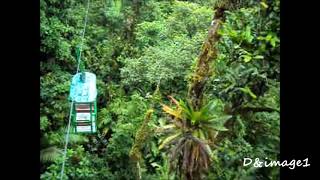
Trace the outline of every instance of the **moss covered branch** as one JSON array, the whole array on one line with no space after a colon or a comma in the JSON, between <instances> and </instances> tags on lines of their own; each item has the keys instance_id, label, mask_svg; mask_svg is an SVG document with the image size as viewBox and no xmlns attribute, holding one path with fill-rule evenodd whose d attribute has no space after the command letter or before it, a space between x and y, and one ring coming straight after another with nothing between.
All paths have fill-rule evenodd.
<instances>
[{"instance_id":1,"label":"moss covered branch","mask_svg":"<svg viewBox=\"0 0 320 180\"><path fill-rule=\"evenodd\" d=\"M153 114L153 109L149 109L146 113L143 123L140 128L137 132L135 138L135 142L130 152L130 158L135 161L139 161L141 158L141 154L140 150L143 146L145 142L146 139L150 133L150 128L149 130L148 124L151 118L152 112Z\"/></svg>"},{"instance_id":2,"label":"moss covered branch","mask_svg":"<svg viewBox=\"0 0 320 180\"><path fill-rule=\"evenodd\" d=\"M194 108L198 110L200 106L201 108L203 92L206 83L208 79L212 74L212 70L210 67L211 62L212 62L216 59L217 55L217 51L216 46L220 38L218 31L221 26L224 19L224 15L225 9L224 7L220 7L215 10L215 12L214 17L210 28L208 32L208 35L202 47L200 55L197 60L197 64L194 72L190 80L189 85L188 95Z\"/></svg>"}]
</instances>

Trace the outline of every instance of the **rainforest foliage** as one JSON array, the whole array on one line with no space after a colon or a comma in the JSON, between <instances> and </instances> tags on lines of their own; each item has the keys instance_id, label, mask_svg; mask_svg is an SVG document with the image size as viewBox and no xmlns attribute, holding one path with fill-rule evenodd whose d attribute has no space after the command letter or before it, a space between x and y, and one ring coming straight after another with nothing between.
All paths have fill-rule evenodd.
<instances>
[{"instance_id":1,"label":"rainforest foliage","mask_svg":"<svg viewBox=\"0 0 320 180\"><path fill-rule=\"evenodd\" d=\"M247 179L279 179L279 167L257 168L251 166L243 167L243 159L247 157L274 160L279 160L280 112L280 26L279 22L280 0L191 0L187 1L165 0L91 0L83 46L82 59L85 69L96 74L98 93L98 133L89 135L71 134L67 154L64 179L96 180L101 179L115 180L124 179L164 180L175 179L216 179L220 180ZM41 164L40 169L41 179L57 179L60 175L70 103L68 97L71 80L76 71L76 47L80 44L87 2L86 0L40 0L41 35L40 84L41 88L40 101L40 158Z\"/></svg>"}]
</instances>

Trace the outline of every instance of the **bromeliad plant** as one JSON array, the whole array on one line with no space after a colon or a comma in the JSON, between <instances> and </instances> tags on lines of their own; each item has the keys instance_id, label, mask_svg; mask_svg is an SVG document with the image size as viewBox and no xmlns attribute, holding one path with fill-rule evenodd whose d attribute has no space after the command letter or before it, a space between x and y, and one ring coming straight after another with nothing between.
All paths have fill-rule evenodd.
<instances>
[{"instance_id":1,"label":"bromeliad plant","mask_svg":"<svg viewBox=\"0 0 320 180\"><path fill-rule=\"evenodd\" d=\"M205 174L211 161L211 148L213 148L216 137L219 131L227 131L223 124L232 117L228 115L223 115L217 112L216 103L214 102L210 102L202 107L198 110L194 110L189 102L185 102L181 100L179 102L169 95L170 100L175 104L175 107L170 107L166 105L162 104L162 110L171 117L169 120L170 124L164 125L158 129L158 132L164 133L166 136L161 142L159 149L167 147L172 150L169 154L170 160L170 172L174 169L180 178L187 179L202 179L201 176Z\"/></svg>"}]
</instances>

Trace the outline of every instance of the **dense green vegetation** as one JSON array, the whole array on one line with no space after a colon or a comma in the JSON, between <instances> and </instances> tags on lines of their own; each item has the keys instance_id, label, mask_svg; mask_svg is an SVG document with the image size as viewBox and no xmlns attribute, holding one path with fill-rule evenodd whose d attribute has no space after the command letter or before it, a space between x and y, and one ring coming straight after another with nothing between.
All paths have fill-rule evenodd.
<instances>
[{"instance_id":1,"label":"dense green vegetation","mask_svg":"<svg viewBox=\"0 0 320 180\"><path fill-rule=\"evenodd\" d=\"M90 135L71 134L66 161L65 177L69 179L143 179L147 180L154 179L279 179L279 167L267 168L242 167L244 157L279 160L280 124L280 100L279 96L280 80L280 27L279 20L280 0L207 0L176 1L172 0L91 0L82 58L86 70L95 73L97 77L98 99L98 133ZM62 152L69 112L68 96L71 78L76 70L75 50L80 41L87 0L40 0L41 40L40 80L41 84L40 105L40 143L41 179L57 179L61 170ZM215 19L220 9L224 10L222 19Z\"/></svg>"}]
</instances>

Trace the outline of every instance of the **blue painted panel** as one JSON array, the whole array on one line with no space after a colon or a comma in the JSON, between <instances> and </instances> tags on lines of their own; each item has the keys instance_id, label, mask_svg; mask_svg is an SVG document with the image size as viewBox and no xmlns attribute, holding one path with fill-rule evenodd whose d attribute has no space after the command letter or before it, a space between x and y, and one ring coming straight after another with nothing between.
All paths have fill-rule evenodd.
<instances>
[{"instance_id":1,"label":"blue painted panel","mask_svg":"<svg viewBox=\"0 0 320 180\"><path fill-rule=\"evenodd\" d=\"M82 73L79 73L73 76L71 84L70 93L70 98L73 102L73 100L76 102L92 102L96 100L97 95L96 82L96 78L95 74L88 72L83 73L86 74L85 75L83 81L81 79L81 75Z\"/></svg>"}]
</instances>

